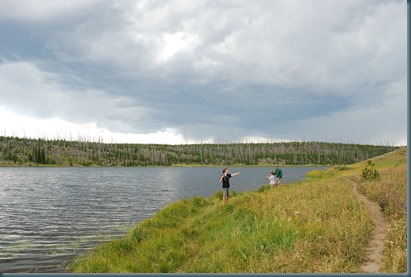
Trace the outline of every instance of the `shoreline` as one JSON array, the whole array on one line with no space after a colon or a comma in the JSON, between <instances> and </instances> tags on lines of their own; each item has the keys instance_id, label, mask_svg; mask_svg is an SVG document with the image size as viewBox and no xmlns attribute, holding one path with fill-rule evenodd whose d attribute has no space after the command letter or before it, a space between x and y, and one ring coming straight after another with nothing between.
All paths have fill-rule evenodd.
<instances>
[{"instance_id":1,"label":"shoreline","mask_svg":"<svg viewBox=\"0 0 411 277\"><path fill-rule=\"evenodd\" d=\"M293 182L278 190L270 190L265 183L260 189L234 195L226 206L221 203L222 192L207 198L199 197L182 200L171 203L162 209L152 217L136 225L124 239L101 244L90 253L69 266L69 271L73 273L108 273L121 272L125 273L228 272L252 272L265 273L272 272L295 273L300 271L330 273L330 267L334 273L354 272L359 273L374 272L364 268L364 260L369 258L366 249L371 241L370 236L375 228L373 224L373 216L362 199L371 197L364 189L374 193L373 184L363 180L361 173L366 164L361 162L350 165L348 169L336 166L331 169L326 169L309 183ZM398 178L396 192L403 192L407 182L403 179L406 160L402 160L403 151L397 151L379 160L381 173L393 172L392 175L383 174L382 180L375 180L385 196L384 186L392 187L391 178ZM387 234L402 253L406 254L402 249L406 221L400 218L386 224L382 231ZM390 252L383 252L383 259L393 258L394 272L404 272L406 265L397 262L397 256L391 256ZM359 191L364 194L362 198L354 194L352 181L358 182ZM228 258L231 262L228 268L220 261ZM377 261L376 265L382 267L381 272L388 272L384 265ZM402 205L397 205L399 210L390 212L401 213ZM382 247L386 249L391 246L385 243ZM400 223L401 228L392 228ZM407 201L403 197L397 200Z\"/></svg>"}]
</instances>

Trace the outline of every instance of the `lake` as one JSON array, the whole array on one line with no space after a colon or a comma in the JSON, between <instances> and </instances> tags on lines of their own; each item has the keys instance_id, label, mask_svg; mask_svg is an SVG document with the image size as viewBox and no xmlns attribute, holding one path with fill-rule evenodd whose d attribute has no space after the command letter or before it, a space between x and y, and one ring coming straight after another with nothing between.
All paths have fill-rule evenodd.
<instances>
[{"instance_id":1,"label":"lake","mask_svg":"<svg viewBox=\"0 0 411 277\"><path fill-rule=\"evenodd\" d=\"M117 238L127 233L134 225L151 216L172 202L195 196L209 197L221 189L221 185L218 181L223 167L0 167L0 273L51 273L66 272L68 263L100 242ZM231 189L237 192L258 190L261 186L268 183L266 177L273 167L229 167L229 173L240 171L240 175L230 179ZM315 169L324 169L328 167L283 167L283 185L302 180L308 171Z\"/></svg>"}]
</instances>

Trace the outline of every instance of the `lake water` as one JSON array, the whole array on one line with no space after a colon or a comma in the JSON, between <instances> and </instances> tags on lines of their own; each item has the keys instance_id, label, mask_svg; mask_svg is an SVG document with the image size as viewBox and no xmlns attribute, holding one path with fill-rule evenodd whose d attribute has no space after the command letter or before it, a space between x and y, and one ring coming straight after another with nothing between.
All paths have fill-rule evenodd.
<instances>
[{"instance_id":1,"label":"lake water","mask_svg":"<svg viewBox=\"0 0 411 277\"><path fill-rule=\"evenodd\" d=\"M84 167L28 167L0 168L0 272L7 273L37 272L46 273L66 272L68 263L74 259L100 242L117 238L125 234L135 225L143 220L152 216L158 211L172 202L195 196L209 197L222 188L218 181L222 168L218 167L100 167L96 168ZM268 183L266 177L273 167L229 167L230 174L240 170L241 174L230 179L231 189L237 192L258 190L261 186ZM283 184L302 180L308 171L315 169L323 169L327 167L283 167Z\"/></svg>"}]
</instances>

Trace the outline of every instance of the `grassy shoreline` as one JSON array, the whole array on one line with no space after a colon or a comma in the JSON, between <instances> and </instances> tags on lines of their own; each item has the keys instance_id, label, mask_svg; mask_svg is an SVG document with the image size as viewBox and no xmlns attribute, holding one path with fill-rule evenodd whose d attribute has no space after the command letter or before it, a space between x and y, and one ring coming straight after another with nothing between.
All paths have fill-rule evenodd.
<instances>
[{"instance_id":1,"label":"grassy shoreline","mask_svg":"<svg viewBox=\"0 0 411 277\"><path fill-rule=\"evenodd\" d=\"M309 179L284 186L277 190L270 190L268 185L261 187L260 191L234 194L227 205L221 203L222 193L218 192L210 198L196 197L175 202L158 212L155 216L140 223L121 239L101 244L92 251L78 258L70 267L72 273L129 273L133 272L156 273L166 272L189 273L266 273L270 272L287 273L323 272L328 273L349 273L358 272L364 258L364 249L371 235L373 224L365 204L354 196L351 180L357 183L361 192L371 199L379 203L391 224L387 234L384 260L381 268L381 272L407 272L406 253L406 211L403 206L406 201L406 169L407 163L406 148L402 148L391 153L373 159L378 170L383 173L380 180L366 181L361 180L361 169L367 164L363 162L347 166L338 166L322 171L313 171L308 174ZM391 188L390 193L384 190Z\"/></svg>"}]
</instances>

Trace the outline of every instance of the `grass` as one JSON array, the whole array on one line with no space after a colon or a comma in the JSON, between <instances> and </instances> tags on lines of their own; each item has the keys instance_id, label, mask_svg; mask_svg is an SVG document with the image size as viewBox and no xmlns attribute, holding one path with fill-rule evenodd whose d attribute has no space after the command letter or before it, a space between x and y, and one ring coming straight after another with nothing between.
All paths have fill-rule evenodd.
<instances>
[{"instance_id":1,"label":"grass","mask_svg":"<svg viewBox=\"0 0 411 277\"><path fill-rule=\"evenodd\" d=\"M359 185L359 190L370 199L378 203L386 217L389 219L390 225L387 231L385 243L383 263L381 266L381 271L391 273L407 271L407 179L407 173L406 148L402 148L398 150L387 154L382 157L375 158L374 161L380 169L380 177L378 180L370 181L361 180L357 178Z\"/></svg>"},{"instance_id":2,"label":"grass","mask_svg":"<svg viewBox=\"0 0 411 277\"><path fill-rule=\"evenodd\" d=\"M2 250L5 254L4 256L9 258L16 257L18 253L22 250L27 250L34 249L36 246L34 242L30 240L22 240L22 241L4 248Z\"/></svg>"},{"instance_id":3,"label":"grass","mask_svg":"<svg viewBox=\"0 0 411 277\"><path fill-rule=\"evenodd\" d=\"M176 273L309 273L317 272L326 273L349 273L358 272L364 258L364 249L371 235L373 224L366 207L353 193L351 180L355 180L363 193L376 200L385 199L384 213L393 220L391 226L387 231L385 256L382 267L383 272L406 272L406 218L401 203L406 197L403 178L406 161L403 157L405 152L401 149L373 160L382 176L379 184L363 182L360 178L365 162L347 166L334 167L324 171L316 171L309 174L310 180L296 183L272 190L267 186L263 186L259 191L234 194L227 205L222 204L220 191L210 198L196 197L176 202L160 211L153 217L142 222L134 228L123 238L99 245L93 251L82 256L70 266L71 272L106 273L130 273L134 272L155 273L171 272ZM381 191L387 191L388 187L392 190L389 197L382 197Z\"/></svg>"},{"instance_id":4,"label":"grass","mask_svg":"<svg viewBox=\"0 0 411 277\"><path fill-rule=\"evenodd\" d=\"M359 173L361 169L366 167L367 163L366 161L350 166L353 171L345 174L345 178L350 178L358 184L358 190L371 200L379 204L385 216L389 221L390 226L387 231L385 241L383 262L380 267L380 271L390 273L407 272L407 194L407 147L403 147L395 151L371 159L380 174L380 178L373 180L364 180ZM335 175L339 167L335 167L327 171L323 171L323 175ZM323 177L320 172L314 172L319 178Z\"/></svg>"}]
</instances>

